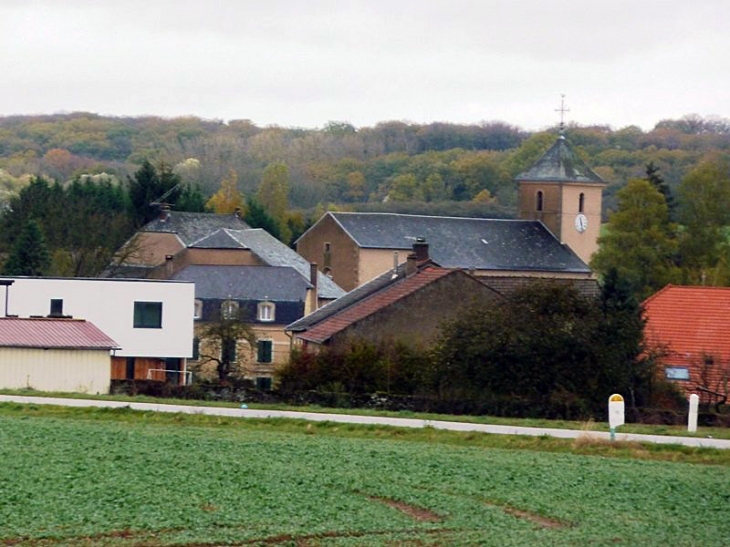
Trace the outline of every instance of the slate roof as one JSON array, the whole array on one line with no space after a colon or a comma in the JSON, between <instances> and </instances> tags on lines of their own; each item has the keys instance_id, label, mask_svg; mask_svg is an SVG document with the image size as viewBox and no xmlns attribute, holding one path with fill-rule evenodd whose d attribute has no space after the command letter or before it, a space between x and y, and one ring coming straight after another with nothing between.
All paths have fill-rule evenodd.
<instances>
[{"instance_id":1,"label":"slate roof","mask_svg":"<svg viewBox=\"0 0 730 547\"><path fill-rule=\"evenodd\" d=\"M262 229L250 229L238 230L222 229L190 245L191 248L235 248L248 249L269 266L290 267L295 269L308 283L310 276L310 263L295 251ZM318 286L318 294L320 298L333 300L345 294L344 290L328 277L319 272L317 280Z\"/></svg>"},{"instance_id":2,"label":"slate roof","mask_svg":"<svg viewBox=\"0 0 730 547\"><path fill-rule=\"evenodd\" d=\"M647 341L669 345L670 354L667 361L671 364L689 364L697 361L705 355L711 355L727 363L730 358L730 288L669 285L644 301L644 311L647 322L645 330Z\"/></svg>"},{"instance_id":3,"label":"slate roof","mask_svg":"<svg viewBox=\"0 0 730 547\"><path fill-rule=\"evenodd\" d=\"M200 299L226 299L262 301L269 300L276 302L288 301L293 302L303 301L306 296L306 292L310 285L294 268L287 267L217 265L189 265L175 273L172 279L182 281L191 281L195 283L195 298Z\"/></svg>"},{"instance_id":4,"label":"slate roof","mask_svg":"<svg viewBox=\"0 0 730 547\"><path fill-rule=\"evenodd\" d=\"M210 213L199 213L171 211L165 220L158 218L145 225L140 231L145 232L173 233L178 235L184 244L188 246L222 228L241 230L251 228L235 214L222 215Z\"/></svg>"},{"instance_id":5,"label":"slate roof","mask_svg":"<svg viewBox=\"0 0 730 547\"><path fill-rule=\"evenodd\" d=\"M450 268L509 271L530 271L590 273L590 268L566 245L562 245L542 223L537 221L424 216L388 213L363 213L327 212L360 247L399 250L410 250L416 237L423 237L429 245L429 253L434 262L443 267Z\"/></svg>"},{"instance_id":6,"label":"slate roof","mask_svg":"<svg viewBox=\"0 0 730 547\"><path fill-rule=\"evenodd\" d=\"M59 349L96 349L103 350L120 349L118 344L90 322L76 319L24 318L6 318L0 318L0 347Z\"/></svg>"},{"instance_id":7,"label":"slate roof","mask_svg":"<svg viewBox=\"0 0 730 547\"><path fill-rule=\"evenodd\" d=\"M322 343L351 325L395 303L433 282L449 275L467 275L459 270L440 268L431 264L423 267L416 274L406 277L403 264L399 267L397 273L392 270L351 291L341 298L321 308L288 326L285 330L299 333L300 338L317 343Z\"/></svg>"},{"instance_id":8,"label":"slate roof","mask_svg":"<svg viewBox=\"0 0 730 547\"><path fill-rule=\"evenodd\" d=\"M545 181L605 184L604 180L587 166L574 151L562 134L553 145L531 168L517 176L515 180L519 182L538 182Z\"/></svg>"}]
</instances>

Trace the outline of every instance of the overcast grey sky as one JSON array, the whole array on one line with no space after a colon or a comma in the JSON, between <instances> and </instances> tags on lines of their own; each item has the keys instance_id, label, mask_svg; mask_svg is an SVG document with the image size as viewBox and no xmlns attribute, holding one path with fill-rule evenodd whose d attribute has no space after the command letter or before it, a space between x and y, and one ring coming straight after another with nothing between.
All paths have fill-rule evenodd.
<instances>
[{"instance_id":1,"label":"overcast grey sky","mask_svg":"<svg viewBox=\"0 0 730 547\"><path fill-rule=\"evenodd\" d=\"M692 113L730 118L730 0L402 0L45 0L0 0L0 115L85 111L118 116L158 115L167 117L193 115L208 119L249 119L258 125L320 127L331 120L348 121L359 127L387 121L474 123L499 120L533 131L557 124L561 93L566 95L567 121L582 125L607 124L616 129L633 124L649 130L659 121Z\"/></svg>"}]
</instances>

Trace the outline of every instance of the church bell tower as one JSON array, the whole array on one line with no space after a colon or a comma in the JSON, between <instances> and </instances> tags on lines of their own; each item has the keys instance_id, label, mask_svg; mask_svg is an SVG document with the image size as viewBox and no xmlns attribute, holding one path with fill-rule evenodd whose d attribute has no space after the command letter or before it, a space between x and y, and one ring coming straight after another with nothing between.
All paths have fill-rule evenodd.
<instances>
[{"instance_id":1,"label":"church bell tower","mask_svg":"<svg viewBox=\"0 0 730 547\"><path fill-rule=\"evenodd\" d=\"M540 220L563 243L568 245L582 260L588 264L592 255L597 251L601 220L602 191L606 183L579 159L572 149L564 135L560 135L555 143L531 168L517 176L515 180L518 184L519 219Z\"/></svg>"},{"instance_id":2,"label":"church bell tower","mask_svg":"<svg viewBox=\"0 0 730 547\"><path fill-rule=\"evenodd\" d=\"M579 158L563 134L563 124L561 120L561 129L559 137L549 150L530 168L517 176L515 180L518 184L519 219L540 220L563 243L567 245L587 264L598 248L598 238L600 234L602 198L602 191L606 183ZM561 106L561 113L565 111Z\"/></svg>"}]
</instances>

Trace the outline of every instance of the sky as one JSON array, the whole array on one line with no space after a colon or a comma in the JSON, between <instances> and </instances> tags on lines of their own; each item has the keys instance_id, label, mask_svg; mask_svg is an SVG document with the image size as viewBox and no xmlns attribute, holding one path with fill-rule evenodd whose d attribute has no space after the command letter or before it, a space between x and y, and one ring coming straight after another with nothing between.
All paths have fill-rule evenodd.
<instances>
[{"instance_id":1,"label":"sky","mask_svg":"<svg viewBox=\"0 0 730 547\"><path fill-rule=\"evenodd\" d=\"M563 97L566 124L607 125L616 130L633 124L648 132L659 121L693 114L730 119L730 0L423 0L0 0L0 115L88 112L117 116L190 116L225 121L247 118L258 126L319 128L331 121L346 121L360 128L386 121L472 123L501 121L533 132L557 125Z\"/></svg>"}]
</instances>

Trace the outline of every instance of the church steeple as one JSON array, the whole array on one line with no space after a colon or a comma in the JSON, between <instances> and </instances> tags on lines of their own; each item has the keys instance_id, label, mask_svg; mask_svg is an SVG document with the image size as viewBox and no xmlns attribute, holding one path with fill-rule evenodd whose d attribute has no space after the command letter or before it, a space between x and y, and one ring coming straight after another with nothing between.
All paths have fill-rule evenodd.
<instances>
[{"instance_id":1,"label":"church steeple","mask_svg":"<svg viewBox=\"0 0 730 547\"><path fill-rule=\"evenodd\" d=\"M566 244L587 264L598 247L597 241L600 231L602 192L605 182L579 158L563 133L562 115L565 110L561 103L561 131L555 143L534 165L514 178L519 187L519 219L541 220L551 232L562 242Z\"/></svg>"}]
</instances>

